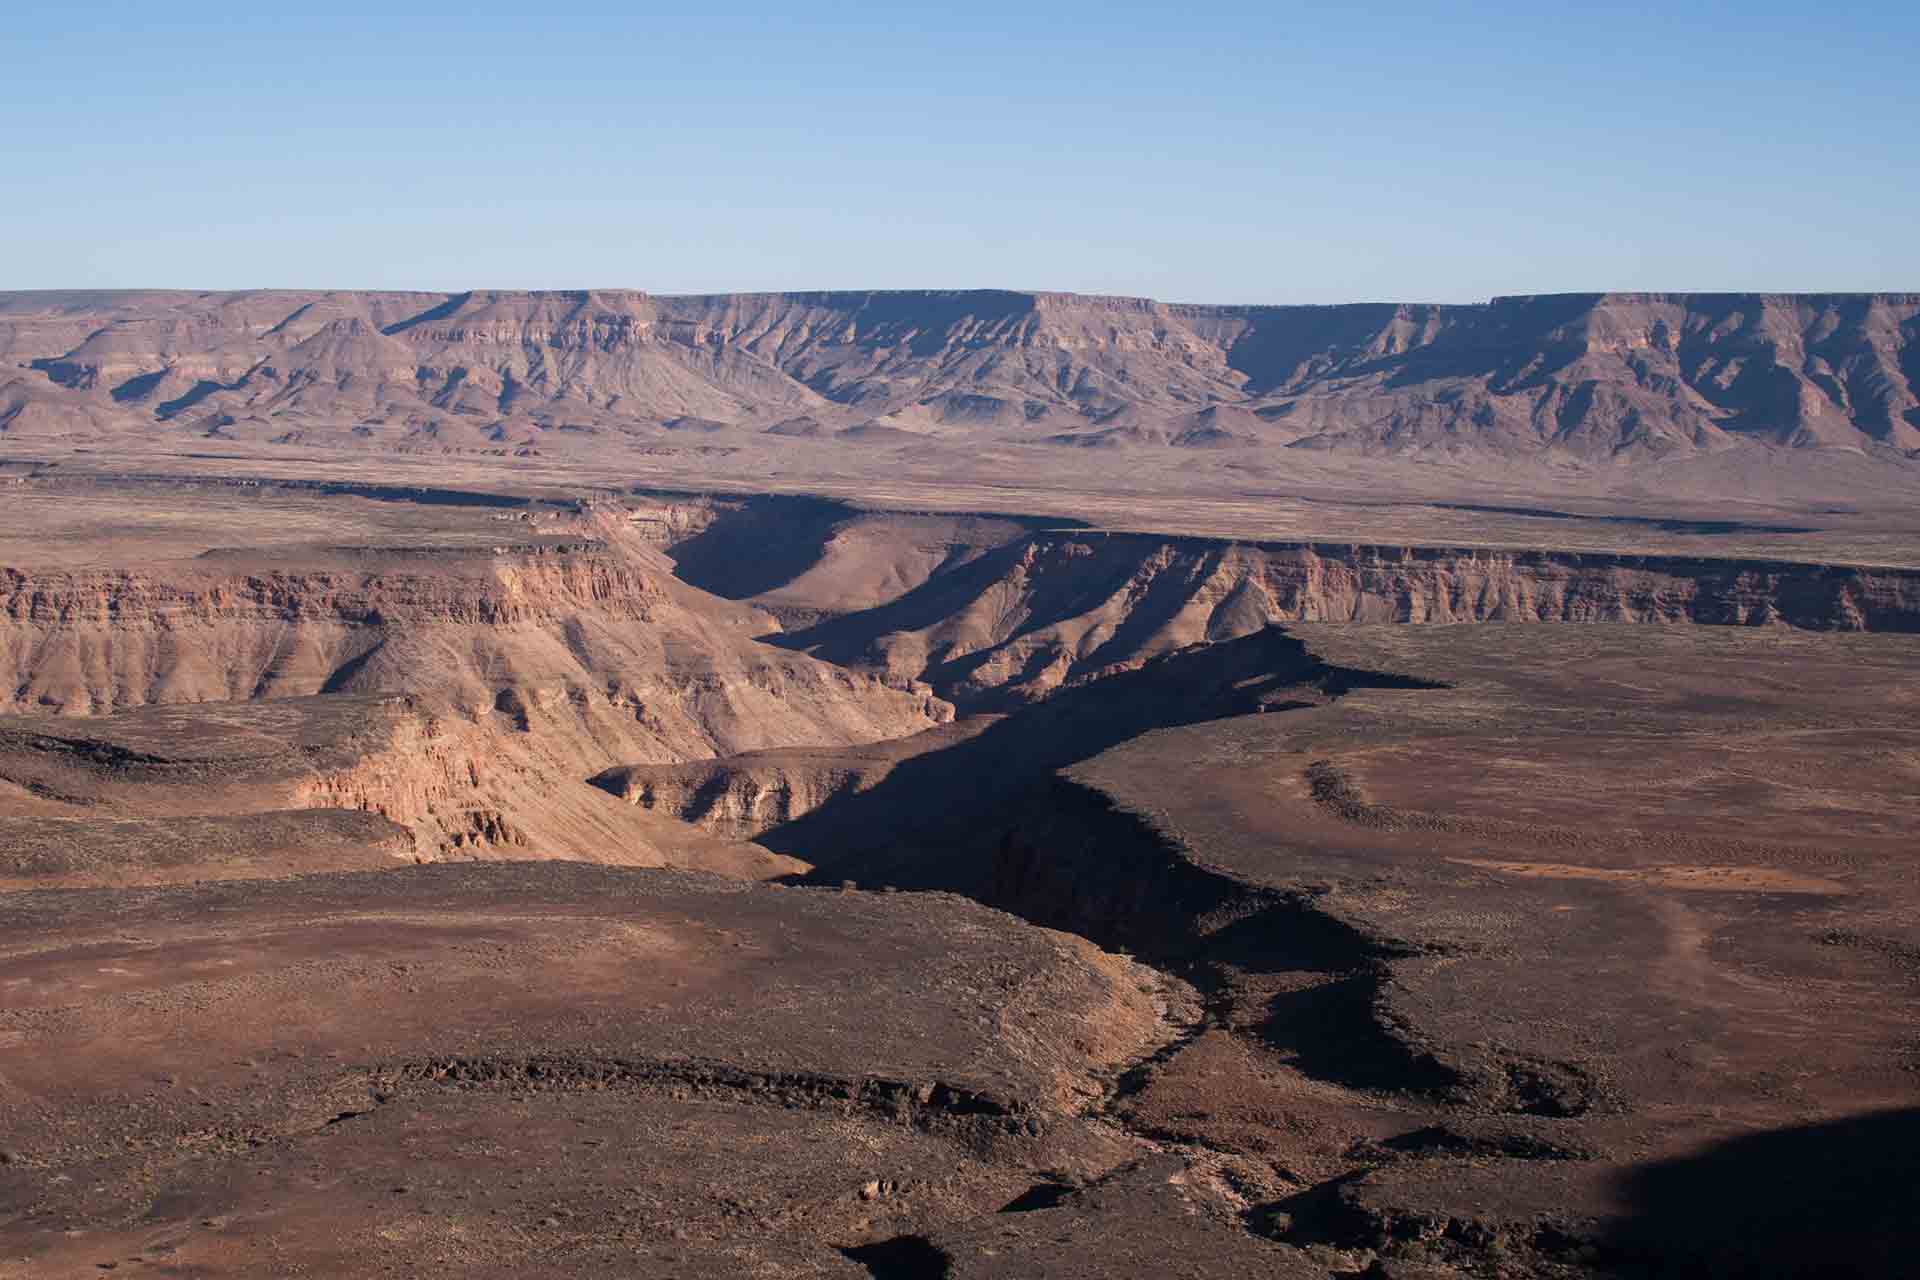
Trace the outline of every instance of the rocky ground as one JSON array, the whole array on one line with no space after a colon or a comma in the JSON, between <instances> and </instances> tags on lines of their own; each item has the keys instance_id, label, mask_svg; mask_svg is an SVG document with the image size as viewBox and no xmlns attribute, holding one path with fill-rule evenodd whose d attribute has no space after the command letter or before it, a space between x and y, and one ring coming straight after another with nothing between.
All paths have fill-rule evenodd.
<instances>
[{"instance_id":1,"label":"rocky ground","mask_svg":"<svg viewBox=\"0 0 1920 1280\"><path fill-rule=\"evenodd\" d=\"M1914 1254L1920 940L1912 871L1920 683L1907 567L1739 554L1755 529L1649 530L1661 554L1121 535L1055 514L894 511L827 500L583 489L575 495L43 478L6 510L0 752L0 1275L294 1275L1393 1276L1900 1275Z\"/></svg>"},{"instance_id":2,"label":"rocky ground","mask_svg":"<svg viewBox=\"0 0 1920 1280\"><path fill-rule=\"evenodd\" d=\"M1097 1116L1112 1073L1168 1040L1186 993L1148 969L955 898L754 887L717 878L560 865L421 868L144 891L52 891L8 897L5 984L5 1275L50 1276L127 1268L158 1275L354 1274L861 1274L846 1252L1000 1209L1040 1182L1091 1181L1138 1157L1137 1143Z\"/></svg>"}]
</instances>

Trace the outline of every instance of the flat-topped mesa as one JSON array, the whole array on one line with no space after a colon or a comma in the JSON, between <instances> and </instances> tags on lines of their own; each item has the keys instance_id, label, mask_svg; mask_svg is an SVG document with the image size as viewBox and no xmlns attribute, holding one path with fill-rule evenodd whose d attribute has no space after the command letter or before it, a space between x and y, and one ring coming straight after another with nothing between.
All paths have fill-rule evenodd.
<instances>
[{"instance_id":1,"label":"flat-topped mesa","mask_svg":"<svg viewBox=\"0 0 1920 1280\"><path fill-rule=\"evenodd\" d=\"M1499 297L1486 303L1224 306L1005 290L657 295L591 290L553 293L0 294L0 358L20 370L0 385L0 427L20 436L154 429L165 422L246 440L316 439L337 447L546 448L619 427L773 432L773 440L851 432L861 448L902 442L880 431L1043 445L1304 448L1347 454L1482 454L1604 463L1716 453L1758 445L1867 451L1894 467L1920 452L1920 294L1579 294Z\"/></svg>"}]
</instances>

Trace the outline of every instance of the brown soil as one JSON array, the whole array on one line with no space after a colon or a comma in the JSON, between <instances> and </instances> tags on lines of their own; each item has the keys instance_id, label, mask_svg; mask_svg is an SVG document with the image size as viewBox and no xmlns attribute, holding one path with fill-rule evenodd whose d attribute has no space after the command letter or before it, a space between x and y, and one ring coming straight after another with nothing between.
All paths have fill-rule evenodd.
<instances>
[{"instance_id":1,"label":"brown soil","mask_svg":"<svg viewBox=\"0 0 1920 1280\"><path fill-rule=\"evenodd\" d=\"M0 900L10 941L0 953L0 1072L7 1158L0 1171L9 1276L91 1275L110 1262L196 1275L404 1270L441 1275L618 1269L844 1274L837 1247L1009 1202L1045 1168L1088 1179L1129 1158L1129 1143L1075 1117L1102 1094L1101 1075L1164 1038L1158 978L1142 969L957 900L750 888L703 877L521 864L411 870L139 893L43 893Z\"/></svg>"},{"instance_id":2,"label":"brown soil","mask_svg":"<svg viewBox=\"0 0 1920 1280\"><path fill-rule=\"evenodd\" d=\"M1756 892L1827 895L1851 892L1847 886L1835 881L1805 876L1773 868L1743 867L1661 866L1631 869L1587 867L1553 863L1504 862L1484 859L1452 858L1455 863L1511 875L1557 879L1592 879L1646 884L1660 887L1719 892Z\"/></svg>"},{"instance_id":3,"label":"brown soil","mask_svg":"<svg viewBox=\"0 0 1920 1280\"><path fill-rule=\"evenodd\" d=\"M556 467L495 493L452 466L421 487L253 458L216 480L120 483L39 464L10 470L0 648L0 1128L0 1275L258 1275L1385 1276L1892 1275L1913 1257L1917 1044L1913 799L1920 784L1911 558L1832 555L1846 520L1796 535L1483 512L1491 542L1542 524L1615 541L1604 554L1429 539L1244 537L1301 509L1205 499L1117 534L1075 523L1145 510L1110 492L1008 514L1021 490L950 487L936 510L912 476L846 478L834 497L677 492ZM890 431L976 430L972 403L897 415ZM661 431L722 442L710 407L689 403ZM1484 517L1428 506L1396 531ZM1821 555L1754 555L1780 537ZM858 443L795 431L795 449Z\"/></svg>"}]
</instances>

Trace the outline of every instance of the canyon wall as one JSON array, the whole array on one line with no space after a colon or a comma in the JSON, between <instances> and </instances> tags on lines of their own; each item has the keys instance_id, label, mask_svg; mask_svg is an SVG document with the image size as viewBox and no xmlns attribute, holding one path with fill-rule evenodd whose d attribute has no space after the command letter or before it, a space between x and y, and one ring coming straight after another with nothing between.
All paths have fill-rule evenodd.
<instances>
[{"instance_id":1,"label":"canyon wall","mask_svg":"<svg viewBox=\"0 0 1920 1280\"><path fill-rule=\"evenodd\" d=\"M1232 639L1288 621L1704 624L1888 631L1920 631L1920 571L1796 563L1444 548L1235 543L1143 535L1076 532L1026 537L925 582L883 606L839 617L775 639L841 664L930 682L940 694L974 709L1031 700L1060 686L1100 678L1187 645Z\"/></svg>"},{"instance_id":2,"label":"canyon wall","mask_svg":"<svg viewBox=\"0 0 1920 1280\"><path fill-rule=\"evenodd\" d=\"M951 714L925 687L853 673L753 642L772 622L750 607L716 599L672 579L667 562L594 542L487 551L333 551L277 561L240 553L145 571L0 571L0 710L97 714L150 704L294 697L319 693L425 693L472 714L498 711L517 721L565 707L589 738L618 748L613 758L689 759L785 744L867 741L919 731Z\"/></svg>"}]
</instances>

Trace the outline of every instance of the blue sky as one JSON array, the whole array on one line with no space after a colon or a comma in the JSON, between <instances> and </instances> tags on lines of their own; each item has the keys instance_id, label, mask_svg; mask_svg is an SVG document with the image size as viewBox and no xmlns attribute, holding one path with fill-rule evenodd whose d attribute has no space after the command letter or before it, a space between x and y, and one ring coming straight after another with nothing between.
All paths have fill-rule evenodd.
<instances>
[{"instance_id":1,"label":"blue sky","mask_svg":"<svg viewBox=\"0 0 1920 1280\"><path fill-rule=\"evenodd\" d=\"M0 287L634 287L666 292L809 288L1011 287L1128 293L1195 301L1475 300L1499 293L1602 289L1920 290L1919 5L1905 4L1149 4L780 5L740 0L721 15L651 4L222 6L14 1L0 30Z\"/></svg>"}]
</instances>

